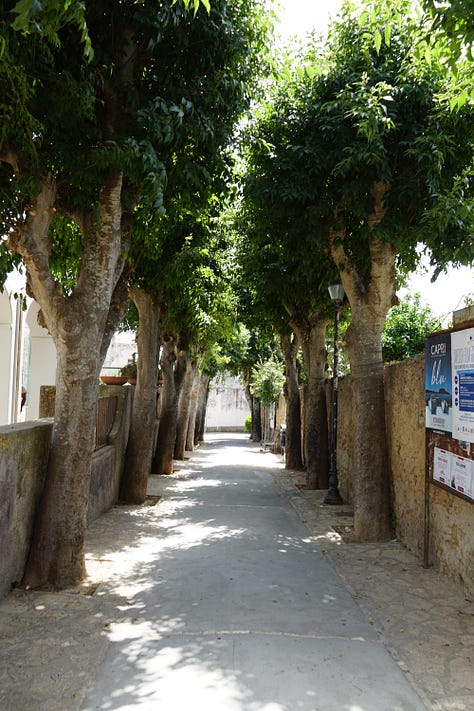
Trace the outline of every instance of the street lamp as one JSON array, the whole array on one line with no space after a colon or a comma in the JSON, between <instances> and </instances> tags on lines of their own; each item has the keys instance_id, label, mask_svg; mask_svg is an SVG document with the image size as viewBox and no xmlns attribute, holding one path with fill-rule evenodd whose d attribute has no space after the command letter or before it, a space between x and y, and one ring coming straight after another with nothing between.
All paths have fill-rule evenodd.
<instances>
[{"instance_id":1,"label":"street lamp","mask_svg":"<svg viewBox=\"0 0 474 711\"><path fill-rule=\"evenodd\" d=\"M328 491L324 500L324 504L335 505L339 505L343 503L338 487L337 460L337 419L338 397L338 340L339 312L344 296L344 289L342 284L335 284L328 287L330 296L334 306L334 354L333 367L332 390L330 442L330 455L329 484Z\"/></svg>"}]
</instances>

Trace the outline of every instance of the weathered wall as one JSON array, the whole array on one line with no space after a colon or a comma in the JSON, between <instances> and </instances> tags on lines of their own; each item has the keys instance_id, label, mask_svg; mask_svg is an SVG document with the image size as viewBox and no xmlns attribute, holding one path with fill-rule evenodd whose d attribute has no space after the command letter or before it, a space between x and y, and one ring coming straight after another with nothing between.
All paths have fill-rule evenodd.
<instances>
[{"instance_id":1,"label":"weathered wall","mask_svg":"<svg viewBox=\"0 0 474 711\"><path fill-rule=\"evenodd\" d=\"M90 485L88 513L87 519L89 523L99 517L101 513L109 509L117 499L115 481L115 448L111 445L102 447L93 454Z\"/></svg>"},{"instance_id":2,"label":"weathered wall","mask_svg":"<svg viewBox=\"0 0 474 711\"><path fill-rule=\"evenodd\" d=\"M31 538L34 518L40 499L46 472L53 421L45 419L21 424L0 427L0 598L7 594L12 584L21 581ZM113 425L106 445L94 452L92 461L88 516L89 522L95 519L117 500L129 430L131 403L131 389L113 386L101 390L101 396L112 394L118 396L118 404ZM51 388L47 389L51 398Z\"/></svg>"},{"instance_id":3,"label":"weathered wall","mask_svg":"<svg viewBox=\"0 0 474 711\"><path fill-rule=\"evenodd\" d=\"M430 486L430 561L439 569L453 579L465 585L470 594L474 594L474 505L436 486Z\"/></svg>"},{"instance_id":4,"label":"weathered wall","mask_svg":"<svg viewBox=\"0 0 474 711\"><path fill-rule=\"evenodd\" d=\"M207 431L245 431L245 419L250 413L243 386L237 378L227 377L224 381L218 380L212 381L210 387L207 407L205 427Z\"/></svg>"},{"instance_id":5,"label":"weathered wall","mask_svg":"<svg viewBox=\"0 0 474 711\"><path fill-rule=\"evenodd\" d=\"M385 388L387 435L393 492L393 514L397 536L412 550L421 556L423 547L425 484L425 430L424 355L385 367Z\"/></svg>"},{"instance_id":6,"label":"weathered wall","mask_svg":"<svg viewBox=\"0 0 474 711\"><path fill-rule=\"evenodd\" d=\"M46 472L52 426L51 422L32 422L0 427L0 598L8 592L12 584L21 580L29 548L34 517L40 498Z\"/></svg>"},{"instance_id":7,"label":"weathered wall","mask_svg":"<svg viewBox=\"0 0 474 711\"><path fill-rule=\"evenodd\" d=\"M424 355L385 367L385 385L387 436L393 497L392 501L394 521L397 537L421 559L423 554L425 491L425 462ZM474 595L474 504L430 484L429 495L430 563L453 579L464 584L470 593ZM345 501L352 502L352 414L350 376L340 380L338 436L338 469L341 493Z\"/></svg>"}]
</instances>

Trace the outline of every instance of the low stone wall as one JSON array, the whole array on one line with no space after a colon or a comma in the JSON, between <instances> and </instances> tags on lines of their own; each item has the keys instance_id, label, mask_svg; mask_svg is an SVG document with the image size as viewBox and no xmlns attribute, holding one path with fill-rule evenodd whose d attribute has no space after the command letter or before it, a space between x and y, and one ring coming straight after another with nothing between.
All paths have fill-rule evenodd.
<instances>
[{"instance_id":1,"label":"low stone wall","mask_svg":"<svg viewBox=\"0 0 474 711\"><path fill-rule=\"evenodd\" d=\"M425 525L425 430L424 355L385 367L385 388L387 433L392 489L393 518L397 537L422 560ZM474 505L434 485L429 485L429 537L430 563L453 579L464 584L470 594L474 594ZM338 469L341 493L345 501L352 503L352 486L353 416L351 402L350 376L340 380L338 435Z\"/></svg>"},{"instance_id":2,"label":"low stone wall","mask_svg":"<svg viewBox=\"0 0 474 711\"><path fill-rule=\"evenodd\" d=\"M0 598L7 594L13 584L21 581L29 549L34 519L39 503L45 478L49 454L52 426L52 419L44 419L25 423L0 427L0 544ZM89 522L95 519L117 501L130 423L131 399L130 388L111 387L101 388L101 397L112 395L118 398L116 413L107 444L94 452L92 461L88 517ZM48 388L47 399L51 402L51 388Z\"/></svg>"},{"instance_id":3,"label":"low stone wall","mask_svg":"<svg viewBox=\"0 0 474 711\"><path fill-rule=\"evenodd\" d=\"M52 427L52 423L47 421L37 421L0 427L0 513L0 598L7 594L12 584L21 580L30 544L34 518L41 495L46 473Z\"/></svg>"}]
</instances>

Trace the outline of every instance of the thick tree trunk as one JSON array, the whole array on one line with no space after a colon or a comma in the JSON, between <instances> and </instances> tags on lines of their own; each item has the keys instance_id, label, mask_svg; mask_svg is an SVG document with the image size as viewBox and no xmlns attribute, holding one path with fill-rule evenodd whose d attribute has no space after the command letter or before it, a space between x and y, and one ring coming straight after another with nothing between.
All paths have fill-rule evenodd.
<instances>
[{"instance_id":1,"label":"thick tree trunk","mask_svg":"<svg viewBox=\"0 0 474 711\"><path fill-rule=\"evenodd\" d=\"M160 304L156 302L152 295L140 289L132 289L130 295L138 310L139 322L137 337L138 360L137 365L137 382L135 390L131 424L121 488L121 500L127 503L139 504L145 502L148 478L150 475L156 424L157 374L158 376Z\"/></svg>"},{"instance_id":2,"label":"thick tree trunk","mask_svg":"<svg viewBox=\"0 0 474 711\"><path fill-rule=\"evenodd\" d=\"M186 451L193 451L195 443L195 430L197 414L199 392L200 386L200 374L196 370L194 377L193 385L191 395L191 404L187 429L186 446Z\"/></svg>"},{"instance_id":3,"label":"thick tree trunk","mask_svg":"<svg viewBox=\"0 0 474 711\"><path fill-rule=\"evenodd\" d=\"M350 361L353 397L354 433L353 476L355 537L359 540L382 540L391 537L389 464L387 453L381 336L386 316L390 307L396 303L395 286L395 252L390 244L382 243L374 236L369 243L371 264L370 281L362 287L363 281L357 270L357 266L344 251L343 235L333 233L331 249L334 260L340 269L340 276L350 303L352 312L351 324L346 334L346 346ZM369 225L373 227L383 218L383 199L387 188L383 183L374 184L374 213L368 219Z\"/></svg>"},{"instance_id":4,"label":"thick tree trunk","mask_svg":"<svg viewBox=\"0 0 474 711\"><path fill-rule=\"evenodd\" d=\"M291 324L301 344L306 369L307 381L304 392L304 431L303 435L304 455L304 462L307 472L307 488L312 489L324 489L328 487L329 459L328 427L325 382L325 372L327 359L325 339L328 319L318 310L306 315L298 314L291 305L284 305L291 318Z\"/></svg>"},{"instance_id":5,"label":"thick tree trunk","mask_svg":"<svg viewBox=\"0 0 474 711\"><path fill-rule=\"evenodd\" d=\"M161 399L161 412L156 449L152 469L154 473L162 475L173 474L173 455L176 436L178 397L175 379L174 368L176 357L176 338L167 335L162 341L162 351L160 363L163 376L163 383Z\"/></svg>"},{"instance_id":6,"label":"thick tree trunk","mask_svg":"<svg viewBox=\"0 0 474 711\"><path fill-rule=\"evenodd\" d=\"M22 255L27 268L29 291L40 304L42 321L52 335L57 350L57 372L55 414L48 470L23 580L26 586L39 587L48 583L60 588L77 583L85 575L84 540L88 506L92 452L94 448L99 378L105 343L110 338L111 326L115 319L110 307L118 308L113 298L123 267L121 256L121 176L111 174L100 195L98 214L86 216L80 221L83 237L83 254L76 288L71 296L65 297L49 271L49 226L54 210L54 180L50 177L44 179L35 206L29 211L24 227L9 238L11 246Z\"/></svg>"},{"instance_id":7,"label":"thick tree trunk","mask_svg":"<svg viewBox=\"0 0 474 711\"><path fill-rule=\"evenodd\" d=\"M290 334L280 334L280 341L285 363L285 373L286 377L285 386L286 408L286 433L285 456L285 468L299 470L303 468L302 455L301 424L301 404L296 359L298 351L298 345L297 340L293 339Z\"/></svg>"},{"instance_id":8,"label":"thick tree trunk","mask_svg":"<svg viewBox=\"0 0 474 711\"><path fill-rule=\"evenodd\" d=\"M194 443L195 445L204 440L206 414L209 391L210 375L203 372L200 377L200 382L198 398L198 405L196 421Z\"/></svg>"},{"instance_id":9,"label":"thick tree trunk","mask_svg":"<svg viewBox=\"0 0 474 711\"><path fill-rule=\"evenodd\" d=\"M391 537L389 465L387 453L385 418L385 408L380 320L370 308L353 307L352 323L346 335L346 345L350 362L352 383L354 423L354 453L353 457L354 475L353 489L354 495L354 517L355 535L358 540L382 540Z\"/></svg>"},{"instance_id":10,"label":"thick tree trunk","mask_svg":"<svg viewBox=\"0 0 474 711\"><path fill-rule=\"evenodd\" d=\"M177 428L174 455L176 460L183 460L185 456L186 441L190 416L192 401L192 393L197 367L197 361L191 359L189 354L186 359L185 374L184 381L179 393Z\"/></svg>"},{"instance_id":11,"label":"thick tree trunk","mask_svg":"<svg viewBox=\"0 0 474 711\"><path fill-rule=\"evenodd\" d=\"M325 379L325 371L327 358L325 340L327 321L321 320L311 325L308 344L309 360L307 367L307 376L308 380L305 397L305 460L307 472L307 485L309 489L324 489L328 487L329 454L328 443L328 430Z\"/></svg>"},{"instance_id":12,"label":"thick tree trunk","mask_svg":"<svg viewBox=\"0 0 474 711\"><path fill-rule=\"evenodd\" d=\"M33 589L49 583L60 589L75 584L85 576L84 539L86 529L92 453L94 449L97 406L99 369L93 367L92 372L86 375L85 368L78 371L76 358L78 349L64 347L58 357L57 370L55 416L47 476L43 491L24 577L23 583ZM83 349L83 364L90 360L90 349ZM82 333L87 340L87 330Z\"/></svg>"}]
</instances>

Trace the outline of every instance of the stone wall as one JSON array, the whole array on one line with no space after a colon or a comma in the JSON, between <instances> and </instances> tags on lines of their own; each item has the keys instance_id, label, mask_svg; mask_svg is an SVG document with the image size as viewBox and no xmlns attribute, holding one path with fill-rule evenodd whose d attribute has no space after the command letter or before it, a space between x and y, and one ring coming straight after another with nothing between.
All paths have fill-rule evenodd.
<instances>
[{"instance_id":1,"label":"stone wall","mask_svg":"<svg viewBox=\"0 0 474 711\"><path fill-rule=\"evenodd\" d=\"M7 594L13 584L21 582L31 539L34 518L40 499L46 473L53 420L44 419L25 423L0 427L0 533L0 598ZM131 403L131 389L112 386L101 388L101 398L110 394L118 397L118 403L112 428L108 438L108 443L94 452L92 461L88 516L89 522L95 519L117 500L129 431ZM51 397L51 388L47 390Z\"/></svg>"},{"instance_id":2,"label":"stone wall","mask_svg":"<svg viewBox=\"0 0 474 711\"><path fill-rule=\"evenodd\" d=\"M425 425L424 355L385 367L385 389L387 436L393 495L393 515L397 536L417 555L422 556L424 531L425 471Z\"/></svg>"},{"instance_id":3,"label":"stone wall","mask_svg":"<svg viewBox=\"0 0 474 711\"><path fill-rule=\"evenodd\" d=\"M385 367L385 385L387 438L391 471L393 518L397 537L423 561L425 523L425 438L424 355ZM474 504L460 498L432 484L429 487L429 562L453 579L464 584L469 593L474 594ZM340 380L338 436L338 469L341 493L345 501L352 502L352 416L350 376Z\"/></svg>"},{"instance_id":4,"label":"stone wall","mask_svg":"<svg viewBox=\"0 0 474 711\"><path fill-rule=\"evenodd\" d=\"M45 477L49 451L52 422L32 422L0 427L0 512L0 598L7 594L12 584L21 580L29 548L34 518L40 498Z\"/></svg>"}]
</instances>

